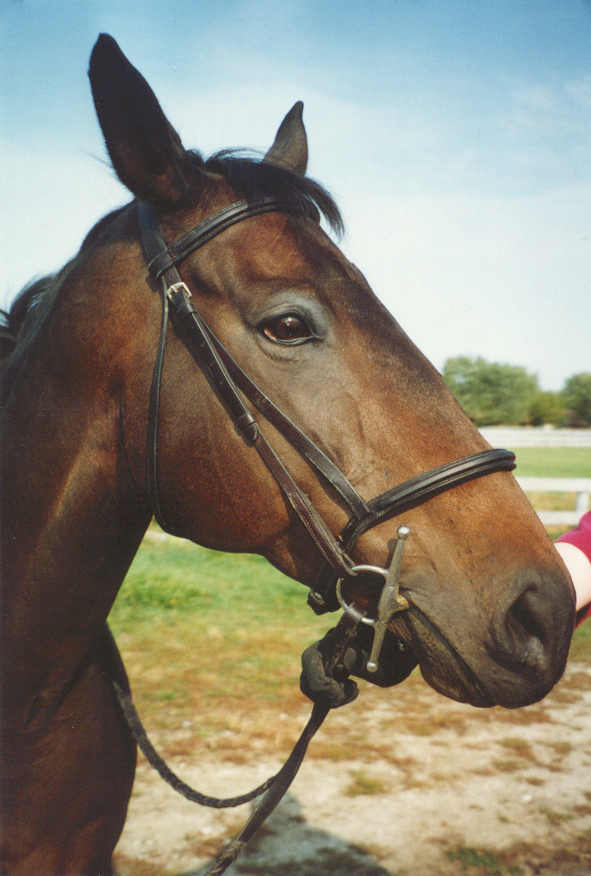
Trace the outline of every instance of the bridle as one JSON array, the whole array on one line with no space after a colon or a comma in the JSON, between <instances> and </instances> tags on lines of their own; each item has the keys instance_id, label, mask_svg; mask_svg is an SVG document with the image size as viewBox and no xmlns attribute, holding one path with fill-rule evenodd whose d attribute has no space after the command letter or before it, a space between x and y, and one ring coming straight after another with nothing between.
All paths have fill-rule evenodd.
<instances>
[{"instance_id":1,"label":"bridle","mask_svg":"<svg viewBox=\"0 0 591 876\"><path fill-rule=\"evenodd\" d=\"M205 370L239 433L257 451L323 556L325 563L318 580L310 592L309 603L317 614L338 609L337 581L354 577L367 569L355 566L348 554L360 536L378 523L424 503L443 492L466 482L498 471L512 471L515 467L515 454L503 449L485 450L442 465L396 486L366 503L336 465L256 385L235 361L206 324L191 300L191 293L176 267L191 253L234 224L270 212L295 213L294 207L287 203L266 198L255 204L240 201L225 207L191 229L169 246L163 241L155 209L144 201L138 203L142 243L150 274L162 290L163 305L161 335L153 372L148 423L147 458L147 484L149 499L155 518L164 530L171 532L161 506L158 475L158 439L160 392L170 304L178 322L184 329L184 341L196 355ZM351 515L341 534L336 538L318 511L296 483L263 434L245 398L270 422L347 505ZM388 571L371 568L385 577Z\"/></svg>"},{"instance_id":2,"label":"bridle","mask_svg":"<svg viewBox=\"0 0 591 876\"><path fill-rule=\"evenodd\" d=\"M388 569L354 564L348 554L361 535L382 521L417 506L447 490L490 473L515 469L515 454L503 449L482 451L438 467L405 482L366 502L335 464L253 383L205 323L191 300L191 293L176 268L188 255L237 222L272 211L302 216L302 210L282 201L264 199L254 204L242 201L230 205L200 223L169 246L165 245L154 208L138 201L139 220L144 251L150 274L162 291L162 326L151 383L147 436L147 486L149 502L155 518L164 530L171 532L162 509L158 476L158 439L161 384L170 307L182 340L202 367L235 426L246 442L255 448L323 556L325 564L308 600L315 612L321 614L341 607L345 609L335 628L322 640L329 645L322 658L323 672L337 682L345 697L333 703L302 688L314 702L312 713L289 758L279 772L257 788L237 798L224 799L208 797L192 789L176 776L152 747L134 707L129 689L122 689L116 680L112 680L119 703L134 737L150 763L170 785L193 802L217 808L240 805L263 795L239 834L218 857L206 876L221 876L289 788L306 753L307 746L331 708L348 702L356 696L356 686L348 690L344 687L349 674L344 662L362 621L374 625L373 645L365 668L375 673L388 623L396 611L415 610L399 592L398 583L408 528L401 525ZM292 477L263 434L245 399L249 401L282 435L348 506L351 517L339 536L335 536L321 515ZM358 576L377 576L384 579L374 619L352 600L348 605L343 598L343 585Z\"/></svg>"},{"instance_id":3,"label":"bridle","mask_svg":"<svg viewBox=\"0 0 591 876\"><path fill-rule=\"evenodd\" d=\"M177 321L182 327L181 337L203 367L239 433L258 453L315 543L325 562L319 578L310 593L309 603L317 614L337 609L343 603L339 583L368 572L381 576L392 592L391 602L394 610L404 609L409 604L398 595L393 573L401 558L395 554L388 569L355 565L348 554L360 536L382 521L422 504L441 493L459 485L495 472L514 470L515 454L503 449L485 450L442 465L396 486L366 503L341 471L261 390L244 372L209 328L192 302L190 291L176 268L190 254L236 223L270 212L301 213L288 203L265 198L253 205L243 200L227 206L194 227L168 246L164 243L155 209L145 202L138 202L141 237L150 275L162 290L162 326L151 386L147 446L147 486L149 499L155 518L164 530L171 532L161 506L158 475L158 439L160 392L170 304ZM313 504L296 483L263 434L245 399L249 401L283 436L346 504L352 516L337 538ZM407 534L398 534L403 546Z\"/></svg>"}]
</instances>

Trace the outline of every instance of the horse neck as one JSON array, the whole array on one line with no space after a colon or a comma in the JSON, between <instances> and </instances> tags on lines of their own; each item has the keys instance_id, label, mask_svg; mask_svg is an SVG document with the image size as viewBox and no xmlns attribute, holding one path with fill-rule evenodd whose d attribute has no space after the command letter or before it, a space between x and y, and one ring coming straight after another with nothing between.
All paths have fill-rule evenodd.
<instances>
[{"instance_id":1,"label":"horse neck","mask_svg":"<svg viewBox=\"0 0 591 876\"><path fill-rule=\"evenodd\" d=\"M79 660L101 628L150 519L150 513L127 468L121 431L121 393L108 362L112 354L108 344L101 349L96 332L108 333L111 323L92 305L84 311L84 297L77 288L69 298L60 295L49 318L35 340L15 381L1 419L3 501L2 505L3 597L5 636L17 653L21 643L29 649L28 666L36 666L38 673L67 672L67 667L52 667L48 655L63 654L65 662Z\"/></svg>"}]
</instances>

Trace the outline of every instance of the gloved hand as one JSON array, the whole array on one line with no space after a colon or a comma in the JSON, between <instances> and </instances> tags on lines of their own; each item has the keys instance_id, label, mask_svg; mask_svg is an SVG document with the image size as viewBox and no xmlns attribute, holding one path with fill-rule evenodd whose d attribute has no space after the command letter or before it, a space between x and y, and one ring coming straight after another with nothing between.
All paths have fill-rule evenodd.
<instances>
[{"instance_id":1,"label":"gloved hand","mask_svg":"<svg viewBox=\"0 0 591 876\"><path fill-rule=\"evenodd\" d=\"M302 655L302 673L300 677L300 687L303 693L315 703L319 703L331 708L336 708L352 701L357 697L359 691L355 682L347 678L357 659L357 654L354 648L348 647L343 660L343 669L335 671L335 676L328 674L325 666L332 651L332 635L335 630L330 630L323 639L308 647Z\"/></svg>"},{"instance_id":2,"label":"gloved hand","mask_svg":"<svg viewBox=\"0 0 591 876\"><path fill-rule=\"evenodd\" d=\"M399 639L387 630L381 652L377 672L371 673L367 671L366 666L370 654L373 637L373 631L366 625L358 627L357 637L345 654L343 671L335 673L336 678L326 672L325 664L331 651L331 636L333 630L329 631L323 639L307 648L302 655L302 674L300 678L300 687L303 693L314 702L322 703L331 708L336 708L354 700L358 694L358 686L346 676L351 674L382 687L394 686L406 679L418 662L413 652L401 643Z\"/></svg>"},{"instance_id":3,"label":"gloved hand","mask_svg":"<svg viewBox=\"0 0 591 876\"><path fill-rule=\"evenodd\" d=\"M413 651L388 630L386 632L378 663L378 670L374 673L368 672L366 666L371 650L374 632L369 625L360 625L353 645L357 655L355 663L351 664L350 674L368 681L381 687L389 687L400 683L406 679L417 665L418 661Z\"/></svg>"}]
</instances>

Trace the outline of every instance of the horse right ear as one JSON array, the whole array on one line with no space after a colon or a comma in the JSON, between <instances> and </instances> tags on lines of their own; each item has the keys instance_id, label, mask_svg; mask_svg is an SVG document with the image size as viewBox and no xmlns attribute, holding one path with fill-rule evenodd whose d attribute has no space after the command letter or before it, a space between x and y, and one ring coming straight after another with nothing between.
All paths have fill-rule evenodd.
<instances>
[{"instance_id":1,"label":"horse right ear","mask_svg":"<svg viewBox=\"0 0 591 876\"><path fill-rule=\"evenodd\" d=\"M298 101L285 117L277 133L274 143L265 156L266 161L284 167L301 176L305 176L308 160L308 152L307 137L302 117L304 105L302 101Z\"/></svg>"},{"instance_id":2,"label":"horse right ear","mask_svg":"<svg viewBox=\"0 0 591 876\"><path fill-rule=\"evenodd\" d=\"M194 177L194 165L175 131L166 118L154 93L144 78L129 62L114 39L106 34L101 34L94 47L90 60L89 75L96 111L113 167L122 183L138 198L163 206L176 204L187 195Z\"/></svg>"}]
</instances>

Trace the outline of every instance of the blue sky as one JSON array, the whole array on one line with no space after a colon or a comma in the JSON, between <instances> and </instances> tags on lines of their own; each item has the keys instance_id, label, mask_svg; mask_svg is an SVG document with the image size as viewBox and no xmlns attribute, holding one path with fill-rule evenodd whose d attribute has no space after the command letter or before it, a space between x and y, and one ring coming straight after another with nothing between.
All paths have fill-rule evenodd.
<instances>
[{"instance_id":1,"label":"blue sky","mask_svg":"<svg viewBox=\"0 0 591 876\"><path fill-rule=\"evenodd\" d=\"M9 301L30 278L57 269L75 252L87 230L102 215L128 198L108 167L87 83L88 57L99 31L110 32L151 84L186 145L208 153L231 145L267 149L283 116L295 101L303 98L310 145L310 174L325 184L343 208L347 230L342 246L408 333L439 369L450 356L469 355L521 365L538 374L543 389L558 389L571 374L591 370L591 3L584 0L445 0L207 0L0 0L1 216L1 300Z\"/></svg>"}]
</instances>

